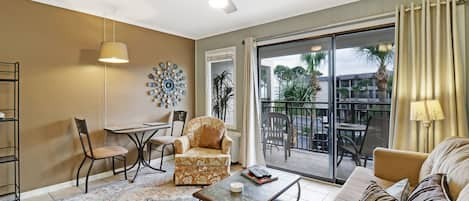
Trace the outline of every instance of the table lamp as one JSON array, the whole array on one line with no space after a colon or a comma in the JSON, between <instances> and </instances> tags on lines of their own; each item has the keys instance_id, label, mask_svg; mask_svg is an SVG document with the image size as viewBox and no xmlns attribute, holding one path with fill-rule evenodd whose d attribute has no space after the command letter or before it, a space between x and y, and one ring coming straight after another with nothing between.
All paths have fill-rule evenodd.
<instances>
[{"instance_id":1,"label":"table lamp","mask_svg":"<svg viewBox=\"0 0 469 201\"><path fill-rule=\"evenodd\" d=\"M445 118L444 115L440 102L437 100L426 100L424 101L417 101L411 102L411 107L410 120L415 121L423 123L422 124L426 129L425 150L424 150L427 154L429 151L429 130L433 123L433 121L442 120Z\"/></svg>"}]
</instances>

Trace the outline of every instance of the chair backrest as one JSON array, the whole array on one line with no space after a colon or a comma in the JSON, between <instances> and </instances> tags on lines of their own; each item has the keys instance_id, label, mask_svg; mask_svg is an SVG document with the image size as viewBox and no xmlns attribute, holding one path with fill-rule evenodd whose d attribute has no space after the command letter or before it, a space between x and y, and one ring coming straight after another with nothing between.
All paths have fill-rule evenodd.
<instances>
[{"instance_id":1,"label":"chair backrest","mask_svg":"<svg viewBox=\"0 0 469 201\"><path fill-rule=\"evenodd\" d=\"M180 136L182 135L184 130L187 116L187 112L185 111L174 111L173 114L172 124L171 131L171 136L174 136L173 131L174 133L174 123L177 122L182 122L182 126L181 133L178 135Z\"/></svg>"},{"instance_id":2,"label":"chair backrest","mask_svg":"<svg viewBox=\"0 0 469 201\"><path fill-rule=\"evenodd\" d=\"M204 125L208 125L214 128L219 129L224 129L224 133L226 134L227 132L225 124L223 121L217 118L208 116L202 116L204 117L199 117L192 119L188 122L186 127L184 131L184 135L186 135L192 133L195 135L190 139L191 147L198 147L199 143L199 138L197 130Z\"/></svg>"},{"instance_id":3,"label":"chair backrest","mask_svg":"<svg viewBox=\"0 0 469 201\"><path fill-rule=\"evenodd\" d=\"M360 153L363 155L368 156L372 156L373 154L373 150L378 147L380 147L387 148L389 144L389 118L385 117L371 117L368 121L366 131L361 142L360 149Z\"/></svg>"},{"instance_id":4,"label":"chair backrest","mask_svg":"<svg viewBox=\"0 0 469 201\"><path fill-rule=\"evenodd\" d=\"M74 118L75 120L75 124L76 124L79 137L82 148L85 155L93 158L94 156L90 138L87 126L86 121L85 119ZM85 145L85 139L88 146L87 148ZM89 156L87 150L89 150Z\"/></svg>"},{"instance_id":5,"label":"chair backrest","mask_svg":"<svg viewBox=\"0 0 469 201\"><path fill-rule=\"evenodd\" d=\"M263 138L263 142L266 143L283 146L284 144L284 135L287 134L287 142L291 142L292 132L292 128L290 120L288 116L284 114L280 113L273 112L265 113L265 117L262 128Z\"/></svg>"}]
</instances>

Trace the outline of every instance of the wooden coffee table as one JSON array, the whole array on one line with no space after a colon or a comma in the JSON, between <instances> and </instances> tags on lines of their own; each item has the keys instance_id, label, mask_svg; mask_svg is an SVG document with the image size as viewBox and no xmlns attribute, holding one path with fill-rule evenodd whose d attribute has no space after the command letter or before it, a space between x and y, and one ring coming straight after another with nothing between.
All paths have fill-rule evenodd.
<instances>
[{"instance_id":1,"label":"wooden coffee table","mask_svg":"<svg viewBox=\"0 0 469 201\"><path fill-rule=\"evenodd\" d=\"M230 177L226 178L215 184L209 186L193 194L194 197L200 200L207 201L269 201L274 200L277 198L295 184L297 184L298 188L297 201L300 199L301 189L299 180L302 178L298 175L282 171L266 168L273 176L277 176L278 180L262 185L258 185L250 180L241 175L241 172L236 173ZM230 190L230 184L233 182L240 182L244 184L244 190L240 193L232 193Z\"/></svg>"}]
</instances>

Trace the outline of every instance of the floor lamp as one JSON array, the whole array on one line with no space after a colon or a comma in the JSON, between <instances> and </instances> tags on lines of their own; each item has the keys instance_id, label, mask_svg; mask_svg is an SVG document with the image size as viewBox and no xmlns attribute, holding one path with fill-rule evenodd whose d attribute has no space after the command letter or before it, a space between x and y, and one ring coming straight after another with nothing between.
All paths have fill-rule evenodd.
<instances>
[{"instance_id":1,"label":"floor lamp","mask_svg":"<svg viewBox=\"0 0 469 201\"><path fill-rule=\"evenodd\" d=\"M425 148L424 152L428 153L430 148L429 149L430 127L432 126L433 122L438 120L442 120L445 118L444 115L440 102L437 100L426 100L424 101L417 101L411 102L411 110L410 119L413 121L421 122L426 131L425 136Z\"/></svg>"}]
</instances>

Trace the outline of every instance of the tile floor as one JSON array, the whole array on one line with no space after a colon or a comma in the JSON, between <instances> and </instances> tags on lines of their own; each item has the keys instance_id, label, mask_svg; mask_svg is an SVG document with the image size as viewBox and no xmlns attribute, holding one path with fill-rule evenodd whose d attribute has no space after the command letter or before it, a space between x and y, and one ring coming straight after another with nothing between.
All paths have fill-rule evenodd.
<instances>
[{"instance_id":1,"label":"tile floor","mask_svg":"<svg viewBox=\"0 0 469 201\"><path fill-rule=\"evenodd\" d=\"M339 186L331 184L313 180L304 178L300 181L301 189L301 201L331 201L339 189ZM26 199L23 201L54 201L80 194L84 193L83 192L82 188L72 187L68 188L42 195ZM94 189L102 187L116 180L122 179L119 175L95 181L89 183L89 188ZM297 189L296 185L280 196L280 200L296 200L297 193ZM232 172L241 170L241 166L235 165L231 167ZM129 175L133 175L132 173Z\"/></svg>"},{"instance_id":2,"label":"tile floor","mask_svg":"<svg viewBox=\"0 0 469 201\"><path fill-rule=\"evenodd\" d=\"M282 147L277 148L267 151L265 159L267 164L276 167L284 169L289 169L309 175L324 177L328 177L329 173L329 155L324 153L319 153L301 150L293 149L291 151L291 157L290 155L286 161L284 158L284 152ZM345 156L340 164L337 168L337 177L340 179L346 180L351 174L356 167L355 163L350 156ZM372 160L369 160L367 164L367 169L373 169L374 165Z\"/></svg>"}]
</instances>

